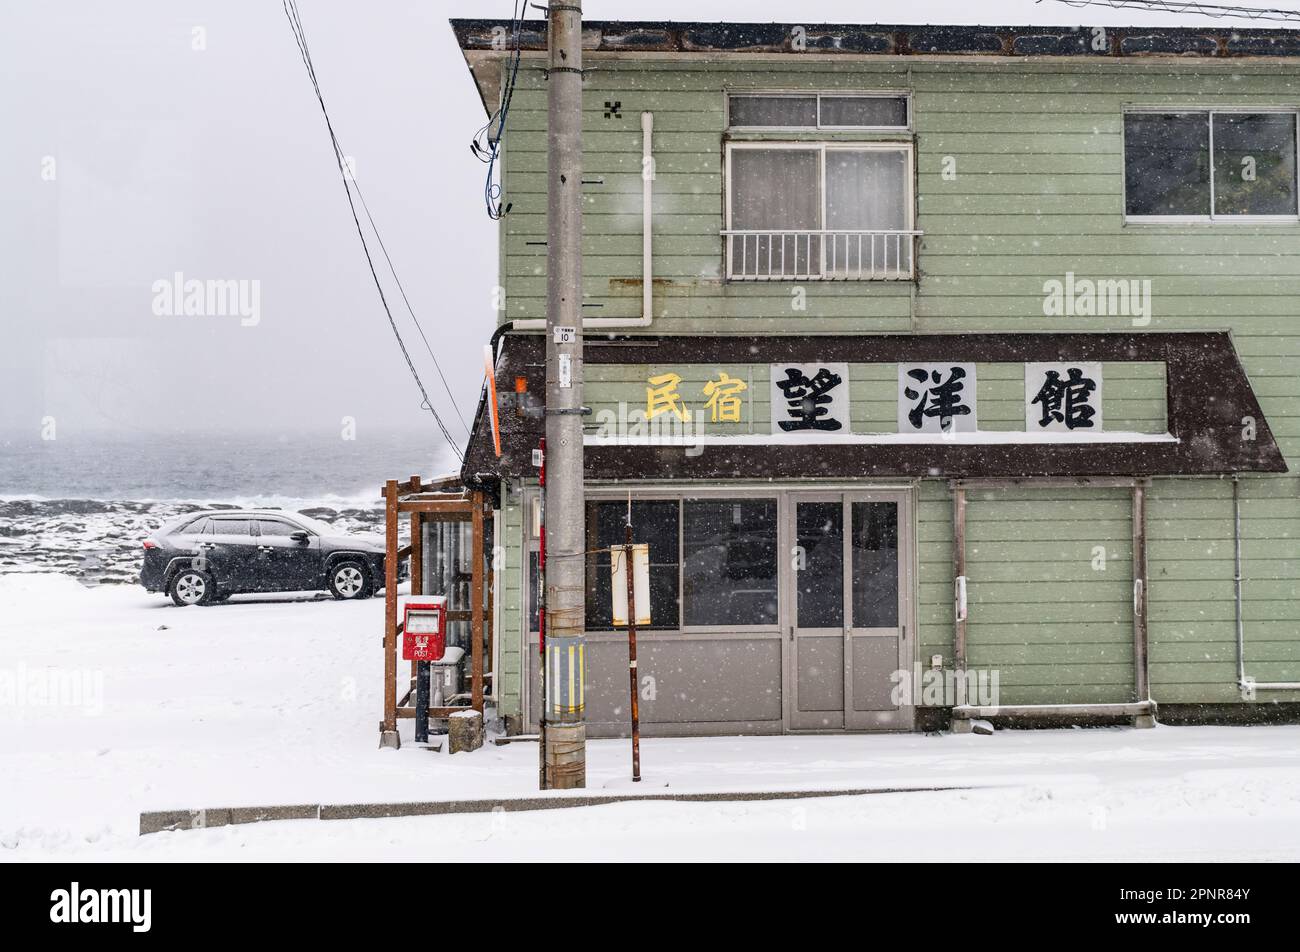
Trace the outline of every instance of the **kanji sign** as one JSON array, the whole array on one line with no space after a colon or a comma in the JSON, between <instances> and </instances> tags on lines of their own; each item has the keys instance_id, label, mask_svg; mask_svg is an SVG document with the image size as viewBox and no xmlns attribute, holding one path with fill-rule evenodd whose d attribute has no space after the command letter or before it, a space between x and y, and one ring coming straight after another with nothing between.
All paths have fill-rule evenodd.
<instances>
[{"instance_id":1,"label":"kanji sign","mask_svg":"<svg viewBox=\"0 0 1300 952\"><path fill-rule=\"evenodd\" d=\"M971 432L977 430L976 393L976 368L974 363L943 362L939 363L899 363L898 368L898 432L903 433L938 433Z\"/></svg>"},{"instance_id":2,"label":"kanji sign","mask_svg":"<svg viewBox=\"0 0 1300 952\"><path fill-rule=\"evenodd\" d=\"M1026 430L1030 432L1057 432L1100 431L1102 427L1102 367L1098 362L1055 363L1025 363L1025 398Z\"/></svg>"},{"instance_id":3,"label":"kanji sign","mask_svg":"<svg viewBox=\"0 0 1300 952\"><path fill-rule=\"evenodd\" d=\"M770 366L771 386L771 421L773 433L824 432L849 432L849 376L847 363L818 363L814 364L774 364Z\"/></svg>"}]
</instances>

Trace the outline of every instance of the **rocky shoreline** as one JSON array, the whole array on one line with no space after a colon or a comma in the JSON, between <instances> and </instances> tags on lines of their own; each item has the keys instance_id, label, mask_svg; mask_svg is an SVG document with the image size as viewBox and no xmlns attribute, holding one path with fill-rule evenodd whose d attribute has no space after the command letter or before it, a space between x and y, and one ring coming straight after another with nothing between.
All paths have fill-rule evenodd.
<instances>
[{"instance_id":1,"label":"rocky shoreline","mask_svg":"<svg viewBox=\"0 0 1300 952\"><path fill-rule=\"evenodd\" d=\"M47 572L68 575L88 585L137 583L142 556L142 542L153 530L185 514L203 509L242 508L231 504L173 502L104 501L81 499L0 499L0 574L23 572ZM309 505L293 510L331 524L344 533L383 532L383 509L377 499L373 507Z\"/></svg>"}]
</instances>

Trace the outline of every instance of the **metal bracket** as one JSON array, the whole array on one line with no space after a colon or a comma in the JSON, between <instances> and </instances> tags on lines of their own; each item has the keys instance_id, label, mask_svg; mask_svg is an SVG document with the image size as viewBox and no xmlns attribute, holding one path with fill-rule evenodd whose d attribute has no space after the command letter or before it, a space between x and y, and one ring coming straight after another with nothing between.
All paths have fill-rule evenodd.
<instances>
[{"instance_id":1,"label":"metal bracket","mask_svg":"<svg viewBox=\"0 0 1300 952\"><path fill-rule=\"evenodd\" d=\"M581 416L591 415L593 411L590 407L583 406L576 408L547 408L544 412L548 415L583 415Z\"/></svg>"}]
</instances>

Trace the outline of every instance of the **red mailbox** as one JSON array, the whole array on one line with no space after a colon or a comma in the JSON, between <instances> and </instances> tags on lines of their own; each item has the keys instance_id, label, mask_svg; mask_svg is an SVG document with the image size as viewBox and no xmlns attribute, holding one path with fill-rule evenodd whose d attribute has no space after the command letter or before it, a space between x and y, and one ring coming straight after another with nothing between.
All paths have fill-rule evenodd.
<instances>
[{"instance_id":1,"label":"red mailbox","mask_svg":"<svg viewBox=\"0 0 1300 952\"><path fill-rule=\"evenodd\" d=\"M403 659L415 661L437 661L442 659L445 653L446 627L445 621L446 597L412 596L406 600L404 609L402 655Z\"/></svg>"}]
</instances>

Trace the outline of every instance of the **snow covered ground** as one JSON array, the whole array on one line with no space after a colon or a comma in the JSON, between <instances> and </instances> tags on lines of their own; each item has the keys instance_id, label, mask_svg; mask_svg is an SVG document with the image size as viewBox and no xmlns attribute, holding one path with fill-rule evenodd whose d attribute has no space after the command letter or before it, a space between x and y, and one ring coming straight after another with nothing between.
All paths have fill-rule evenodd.
<instances>
[{"instance_id":1,"label":"snow covered ground","mask_svg":"<svg viewBox=\"0 0 1300 952\"><path fill-rule=\"evenodd\" d=\"M184 610L132 586L86 588L61 575L0 576L0 858L5 860L526 859L566 856L627 859L910 860L1089 859L1300 860L1300 727L1112 729L998 733L991 737L899 735L643 740L643 792L959 785L974 789L767 802L627 803L553 811L378 820L281 822L137 836L140 811L205 807L534 796L537 746L524 742L453 756L414 746L406 723L401 751L378 751L381 600L343 604L324 599L273 597ZM589 791L631 792L627 741L593 741L589 747Z\"/></svg>"}]
</instances>

